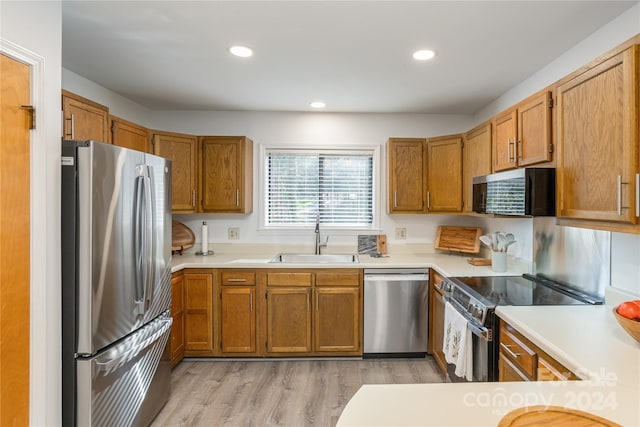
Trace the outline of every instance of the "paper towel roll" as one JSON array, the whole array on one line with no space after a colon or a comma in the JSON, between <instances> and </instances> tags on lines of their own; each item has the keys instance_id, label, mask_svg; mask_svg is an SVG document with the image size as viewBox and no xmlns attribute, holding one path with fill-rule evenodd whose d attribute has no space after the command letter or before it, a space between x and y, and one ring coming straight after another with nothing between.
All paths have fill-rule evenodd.
<instances>
[{"instance_id":1,"label":"paper towel roll","mask_svg":"<svg viewBox=\"0 0 640 427\"><path fill-rule=\"evenodd\" d=\"M206 221L203 221L202 230L202 241L201 250L205 255L208 251L208 229Z\"/></svg>"}]
</instances>

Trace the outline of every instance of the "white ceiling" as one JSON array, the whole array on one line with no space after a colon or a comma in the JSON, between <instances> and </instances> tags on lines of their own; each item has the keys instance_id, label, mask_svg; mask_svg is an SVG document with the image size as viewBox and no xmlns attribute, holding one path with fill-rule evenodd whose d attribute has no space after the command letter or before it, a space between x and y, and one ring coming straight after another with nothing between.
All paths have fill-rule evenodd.
<instances>
[{"instance_id":1,"label":"white ceiling","mask_svg":"<svg viewBox=\"0 0 640 427\"><path fill-rule=\"evenodd\" d=\"M532 74L633 5L635 1L139 1L64 1L63 6L63 67L152 109L288 111L310 111L310 101L323 100L327 105L326 112L401 112L453 114L472 114ZM230 55L226 49L233 44L246 44L256 51L252 58L240 59ZM438 53L434 60L424 63L415 62L410 55L419 48L432 48Z\"/></svg>"}]
</instances>

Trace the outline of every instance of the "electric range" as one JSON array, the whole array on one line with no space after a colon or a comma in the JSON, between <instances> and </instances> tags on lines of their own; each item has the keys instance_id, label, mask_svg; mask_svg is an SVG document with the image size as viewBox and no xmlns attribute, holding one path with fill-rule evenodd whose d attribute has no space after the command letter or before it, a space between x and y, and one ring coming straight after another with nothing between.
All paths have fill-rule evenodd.
<instances>
[{"instance_id":1,"label":"electric range","mask_svg":"<svg viewBox=\"0 0 640 427\"><path fill-rule=\"evenodd\" d=\"M449 302L457 312L463 315L468 321L468 329L473 335L474 371L474 381L497 381L498 377L497 359L498 353L499 322L495 314L495 308L502 305L521 306L603 304L601 300L540 275L525 275L518 276L458 277L447 277L440 286L445 301ZM449 379L453 381L461 381L452 374L453 369L449 369Z\"/></svg>"}]
</instances>

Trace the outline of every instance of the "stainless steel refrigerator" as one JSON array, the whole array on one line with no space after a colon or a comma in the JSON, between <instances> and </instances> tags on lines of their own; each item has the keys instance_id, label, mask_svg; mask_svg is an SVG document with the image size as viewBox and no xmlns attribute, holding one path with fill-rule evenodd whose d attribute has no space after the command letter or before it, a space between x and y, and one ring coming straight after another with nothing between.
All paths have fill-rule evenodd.
<instances>
[{"instance_id":1,"label":"stainless steel refrigerator","mask_svg":"<svg viewBox=\"0 0 640 427\"><path fill-rule=\"evenodd\" d=\"M62 207L62 426L147 426L166 402L170 392L170 371L169 338L172 320L170 316L171 290L170 264L171 260L171 162L157 156L94 141L62 141Z\"/></svg>"}]
</instances>

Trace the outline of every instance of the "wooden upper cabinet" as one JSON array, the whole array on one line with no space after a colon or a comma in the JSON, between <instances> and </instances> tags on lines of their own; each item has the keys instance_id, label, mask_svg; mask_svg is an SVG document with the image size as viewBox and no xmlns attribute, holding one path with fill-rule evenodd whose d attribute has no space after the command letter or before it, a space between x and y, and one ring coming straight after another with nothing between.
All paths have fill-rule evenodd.
<instances>
[{"instance_id":1,"label":"wooden upper cabinet","mask_svg":"<svg viewBox=\"0 0 640 427\"><path fill-rule=\"evenodd\" d=\"M473 129L465 134L462 152L463 160L463 193L464 211L469 213L473 211L473 178L479 176L490 174L492 172L491 153L491 140L492 142L491 122L487 122Z\"/></svg>"},{"instance_id":2,"label":"wooden upper cabinet","mask_svg":"<svg viewBox=\"0 0 640 427\"><path fill-rule=\"evenodd\" d=\"M108 107L79 96L67 91L63 90L62 95L63 125L63 139L82 140L94 140L107 143L110 141L109 136L109 112Z\"/></svg>"},{"instance_id":3,"label":"wooden upper cabinet","mask_svg":"<svg viewBox=\"0 0 640 427\"><path fill-rule=\"evenodd\" d=\"M462 135L453 135L428 139L427 146L427 212L452 213L461 212L463 203L462 190Z\"/></svg>"},{"instance_id":4,"label":"wooden upper cabinet","mask_svg":"<svg viewBox=\"0 0 640 427\"><path fill-rule=\"evenodd\" d=\"M578 76L559 85L557 90L558 104L557 124L558 128L558 216L566 218L632 223L638 222L635 204L637 199L638 125L638 46L633 46L619 54L594 65Z\"/></svg>"},{"instance_id":5,"label":"wooden upper cabinet","mask_svg":"<svg viewBox=\"0 0 640 427\"><path fill-rule=\"evenodd\" d=\"M151 147L148 129L136 124L114 116L110 116L110 123L111 137L110 142L115 145L136 150L143 152L151 152Z\"/></svg>"},{"instance_id":6,"label":"wooden upper cabinet","mask_svg":"<svg viewBox=\"0 0 640 427\"><path fill-rule=\"evenodd\" d=\"M413 138L392 138L388 140L387 149L388 171L388 213L424 213L426 208L425 200L426 194L426 182L425 139Z\"/></svg>"},{"instance_id":7,"label":"wooden upper cabinet","mask_svg":"<svg viewBox=\"0 0 640 427\"><path fill-rule=\"evenodd\" d=\"M251 140L245 137L232 137L206 136L200 138L200 211L215 213L250 213L253 209L253 144Z\"/></svg>"},{"instance_id":8,"label":"wooden upper cabinet","mask_svg":"<svg viewBox=\"0 0 640 427\"><path fill-rule=\"evenodd\" d=\"M552 129L551 122L553 102L552 94L549 90L545 90L540 93L529 98L522 102L518 106L518 139L516 142L516 154L518 166L521 167L544 162L551 161L553 149L552 142Z\"/></svg>"},{"instance_id":9,"label":"wooden upper cabinet","mask_svg":"<svg viewBox=\"0 0 640 427\"><path fill-rule=\"evenodd\" d=\"M514 147L516 138L517 126L517 110L510 110L494 117L493 122L493 171L495 172L503 170L512 169L517 167L514 155Z\"/></svg>"},{"instance_id":10,"label":"wooden upper cabinet","mask_svg":"<svg viewBox=\"0 0 640 427\"><path fill-rule=\"evenodd\" d=\"M197 137L188 135L154 131L153 134L153 150L154 154L168 159L172 161L172 209L173 213L195 213L197 204L196 184L197 168L196 158L197 152Z\"/></svg>"},{"instance_id":11,"label":"wooden upper cabinet","mask_svg":"<svg viewBox=\"0 0 640 427\"><path fill-rule=\"evenodd\" d=\"M544 90L526 99L513 108L498 115L493 119L493 171L496 172L544 162L551 161L553 152L551 126L552 110L552 95L550 91Z\"/></svg>"}]
</instances>

